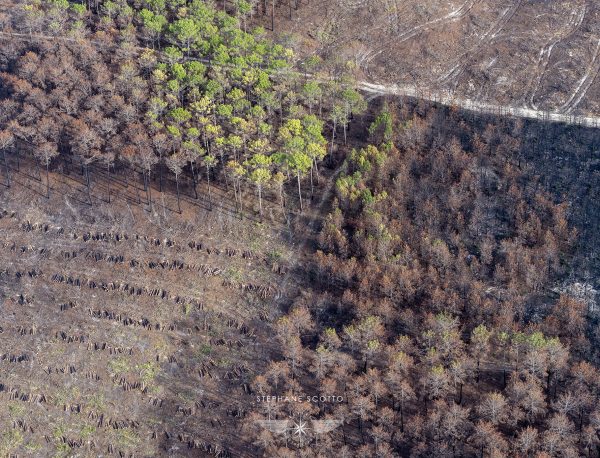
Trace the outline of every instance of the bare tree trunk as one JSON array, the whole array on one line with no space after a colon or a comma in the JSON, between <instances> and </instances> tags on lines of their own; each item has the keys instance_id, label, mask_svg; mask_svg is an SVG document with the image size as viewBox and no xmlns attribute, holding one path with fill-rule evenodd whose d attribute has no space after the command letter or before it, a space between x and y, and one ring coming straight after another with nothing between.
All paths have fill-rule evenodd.
<instances>
[{"instance_id":1,"label":"bare tree trunk","mask_svg":"<svg viewBox=\"0 0 600 458\"><path fill-rule=\"evenodd\" d=\"M193 162L189 163L191 164L192 177L194 193L196 201L198 199L197 186L196 177Z\"/></svg>"},{"instance_id":2,"label":"bare tree trunk","mask_svg":"<svg viewBox=\"0 0 600 458\"><path fill-rule=\"evenodd\" d=\"M209 211L212 211L212 201L211 196L210 177L210 169L211 168L207 167L207 179L208 193L209 207Z\"/></svg>"},{"instance_id":3,"label":"bare tree trunk","mask_svg":"<svg viewBox=\"0 0 600 458\"><path fill-rule=\"evenodd\" d=\"M86 165L85 167L86 185L88 200L88 201L91 207L92 203L92 202L90 190L90 180L89 169L89 165Z\"/></svg>"},{"instance_id":4,"label":"bare tree trunk","mask_svg":"<svg viewBox=\"0 0 600 458\"><path fill-rule=\"evenodd\" d=\"M299 195L300 209L301 214L303 211L303 206L301 190L300 174L298 171L297 175L298 191Z\"/></svg>"},{"instance_id":5,"label":"bare tree trunk","mask_svg":"<svg viewBox=\"0 0 600 458\"><path fill-rule=\"evenodd\" d=\"M333 128L332 133L331 145L331 149L330 153L333 154L334 145L336 128L337 128L337 122L334 120Z\"/></svg>"},{"instance_id":6,"label":"bare tree trunk","mask_svg":"<svg viewBox=\"0 0 600 458\"><path fill-rule=\"evenodd\" d=\"M176 179L176 187L177 195L178 211L180 214L182 213L180 203L180 196L178 180L178 176L177 174L175 175Z\"/></svg>"},{"instance_id":7,"label":"bare tree trunk","mask_svg":"<svg viewBox=\"0 0 600 458\"><path fill-rule=\"evenodd\" d=\"M235 178L233 180L234 196L235 200L236 212L238 212L238 197L237 186Z\"/></svg>"},{"instance_id":8,"label":"bare tree trunk","mask_svg":"<svg viewBox=\"0 0 600 458\"><path fill-rule=\"evenodd\" d=\"M111 196L110 179L111 181L110 174L110 164L107 164L107 179L108 197L108 203L112 202L111 201Z\"/></svg>"},{"instance_id":9,"label":"bare tree trunk","mask_svg":"<svg viewBox=\"0 0 600 458\"><path fill-rule=\"evenodd\" d=\"M50 197L50 193L49 176L49 161L46 161L46 173L47 195L47 199L51 198Z\"/></svg>"},{"instance_id":10,"label":"bare tree trunk","mask_svg":"<svg viewBox=\"0 0 600 458\"><path fill-rule=\"evenodd\" d=\"M279 188L279 195L280 203L282 210L283 210L285 206L284 203L283 191L283 187L282 184Z\"/></svg>"},{"instance_id":11,"label":"bare tree trunk","mask_svg":"<svg viewBox=\"0 0 600 458\"><path fill-rule=\"evenodd\" d=\"M243 219L243 194L241 185L241 181L238 181L238 191L240 202L240 219Z\"/></svg>"},{"instance_id":12,"label":"bare tree trunk","mask_svg":"<svg viewBox=\"0 0 600 458\"><path fill-rule=\"evenodd\" d=\"M141 198L138 187L137 188L136 181L136 171L133 167L132 169L133 175L133 185L135 189L137 197L138 203L138 205L141 205ZM144 188L145 186L145 175L144 177Z\"/></svg>"},{"instance_id":13,"label":"bare tree trunk","mask_svg":"<svg viewBox=\"0 0 600 458\"><path fill-rule=\"evenodd\" d=\"M144 182L144 186L146 194L147 199L147 203L149 206L151 202L151 198L149 188L150 188L149 183L149 174L145 169L143 172Z\"/></svg>"},{"instance_id":14,"label":"bare tree trunk","mask_svg":"<svg viewBox=\"0 0 600 458\"><path fill-rule=\"evenodd\" d=\"M8 188L12 187L11 186L10 177L10 173L5 150L3 150L4 163L6 171L7 185Z\"/></svg>"},{"instance_id":15,"label":"bare tree trunk","mask_svg":"<svg viewBox=\"0 0 600 458\"><path fill-rule=\"evenodd\" d=\"M159 161L157 165L159 169L159 191L162 192L163 192L163 179L162 160L162 151L159 155Z\"/></svg>"},{"instance_id":16,"label":"bare tree trunk","mask_svg":"<svg viewBox=\"0 0 600 458\"><path fill-rule=\"evenodd\" d=\"M274 22L275 4L275 0L272 0L272 4L271 21L271 30L274 31Z\"/></svg>"},{"instance_id":17,"label":"bare tree trunk","mask_svg":"<svg viewBox=\"0 0 600 458\"><path fill-rule=\"evenodd\" d=\"M403 403L401 400L400 405L400 410L401 428L401 432L404 432L404 412Z\"/></svg>"},{"instance_id":18,"label":"bare tree trunk","mask_svg":"<svg viewBox=\"0 0 600 458\"><path fill-rule=\"evenodd\" d=\"M262 220L263 213L262 204L262 186L258 186L259 205L259 214Z\"/></svg>"}]
</instances>

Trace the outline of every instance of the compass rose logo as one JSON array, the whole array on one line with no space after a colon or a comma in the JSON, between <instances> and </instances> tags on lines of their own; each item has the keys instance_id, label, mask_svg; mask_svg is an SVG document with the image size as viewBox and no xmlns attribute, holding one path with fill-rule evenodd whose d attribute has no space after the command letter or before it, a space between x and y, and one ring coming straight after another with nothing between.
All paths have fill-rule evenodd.
<instances>
[{"instance_id":1,"label":"compass rose logo","mask_svg":"<svg viewBox=\"0 0 600 458\"><path fill-rule=\"evenodd\" d=\"M299 421L295 422L294 423L292 427L293 435L297 437L300 442L302 442L302 438L307 435L308 431L308 426L307 422L301 419Z\"/></svg>"}]
</instances>

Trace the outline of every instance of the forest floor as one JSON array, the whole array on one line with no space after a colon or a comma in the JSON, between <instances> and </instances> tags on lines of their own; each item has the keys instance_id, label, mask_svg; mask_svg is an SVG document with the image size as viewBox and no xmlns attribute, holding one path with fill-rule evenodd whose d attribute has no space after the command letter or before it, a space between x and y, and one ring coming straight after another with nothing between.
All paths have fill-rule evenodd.
<instances>
[{"instance_id":1,"label":"forest floor","mask_svg":"<svg viewBox=\"0 0 600 458\"><path fill-rule=\"evenodd\" d=\"M9 408L2 413L24 421L20 442L29 450L48 450L48 441L59 451L82 448L87 453L134 452L149 456L161 449L178 456L177 449L198 448L204 452L215 451L222 443L235 444L236 428L250 398L246 384L266 363L274 348L268 329L270 310L281 276L273 266L291 254L275 229L251 220L242 220L215 205L213 211L183 203L184 216L173 216L173 198L164 196L166 209L158 202L152 212L116 196L124 189L114 189L113 203L103 202L98 179L91 206L84 202L85 188L78 174L51 174L51 200L40 196L45 186L23 173L13 173L13 187L1 190L2 214L0 225L3 264L1 276L3 327L0 339L3 379L0 395Z\"/></svg>"},{"instance_id":2,"label":"forest floor","mask_svg":"<svg viewBox=\"0 0 600 458\"><path fill-rule=\"evenodd\" d=\"M9 407L2 413L24 420L21 442L28 450L47 449L49 441L58 450L84 448L97 454L120 450L151 455L157 448L173 451L190 447L207 451L236 442L237 418L242 416L251 398L246 385L265 365L274 349L268 323L277 312L272 308L288 259L295 257L282 233L282 224L262 223L256 218L239 219L223 189L213 186L213 209L209 212L205 187L199 186L200 201L187 194L182 197L182 215L178 215L175 194L153 191L152 211L137 199L145 199L143 188L112 178L112 201L109 205L107 182L100 174L93 174L92 205L88 205L84 177L71 167L68 173L50 173L51 199L45 199L45 175L38 181L34 165L21 163L19 173L12 162L12 187L0 190L2 213L0 228L3 265L0 280L3 327L0 340L2 370L5 375L0 395Z\"/></svg>"}]
</instances>

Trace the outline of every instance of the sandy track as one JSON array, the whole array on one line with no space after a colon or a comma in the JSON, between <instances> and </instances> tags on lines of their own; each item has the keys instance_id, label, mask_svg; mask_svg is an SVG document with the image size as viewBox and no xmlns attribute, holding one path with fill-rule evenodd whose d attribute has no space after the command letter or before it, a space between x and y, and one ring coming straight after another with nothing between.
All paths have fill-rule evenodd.
<instances>
[{"instance_id":1,"label":"sandy track","mask_svg":"<svg viewBox=\"0 0 600 458\"><path fill-rule=\"evenodd\" d=\"M454 66L439 79L440 82L445 83L455 82L455 86L457 84L457 80L467 67L469 57L487 45L500 33L515 14L522 2L522 0L518 0L503 11L499 17L485 33L481 37L475 46L474 46L458 58Z\"/></svg>"},{"instance_id":2,"label":"sandy track","mask_svg":"<svg viewBox=\"0 0 600 458\"><path fill-rule=\"evenodd\" d=\"M583 77L579 80L578 84L573 92L566 102L559 108L559 112L565 113L567 114L572 112L582 100L600 72L600 38L599 38L591 61Z\"/></svg>"},{"instance_id":3,"label":"sandy track","mask_svg":"<svg viewBox=\"0 0 600 458\"><path fill-rule=\"evenodd\" d=\"M414 37L423 31L438 25L459 20L466 16L480 0L468 0L457 9L445 15L414 27L388 40L375 50L370 53L365 59L365 63L370 63L393 44L398 44L406 41Z\"/></svg>"},{"instance_id":4,"label":"sandy track","mask_svg":"<svg viewBox=\"0 0 600 458\"><path fill-rule=\"evenodd\" d=\"M528 106L537 110L538 106L535 102L535 97L541 85L543 78L546 73L548 66L554 47L574 34L582 24L587 12L587 6L585 3L579 11L573 11L565 27L558 31L552 39L544 45L540 51L533 75L529 82L525 91L524 98Z\"/></svg>"},{"instance_id":5,"label":"sandy track","mask_svg":"<svg viewBox=\"0 0 600 458\"><path fill-rule=\"evenodd\" d=\"M502 105L478 101L466 98L456 97L449 91L441 92L427 92L422 89L412 86L384 85L366 82L359 82L359 89L371 94L370 100L378 96L392 95L413 97L438 103L450 106L457 106L467 110L483 113L487 113L497 115L504 115L530 119L535 119L545 121L558 122L596 128L600 126L600 117L592 116L576 116L563 112L552 112L516 106Z\"/></svg>"}]
</instances>

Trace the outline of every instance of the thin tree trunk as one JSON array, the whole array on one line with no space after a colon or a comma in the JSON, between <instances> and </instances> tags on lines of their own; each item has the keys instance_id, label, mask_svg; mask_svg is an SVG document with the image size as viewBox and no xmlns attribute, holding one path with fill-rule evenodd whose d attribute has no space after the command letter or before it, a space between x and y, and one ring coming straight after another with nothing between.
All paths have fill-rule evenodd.
<instances>
[{"instance_id":1,"label":"thin tree trunk","mask_svg":"<svg viewBox=\"0 0 600 458\"><path fill-rule=\"evenodd\" d=\"M259 214L262 220L263 213L262 204L262 187L258 185L259 206Z\"/></svg>"},{"instance_id":2,"label":"thin tree trunk","mask_svg":"<svg viewBox=\"0 0 600 458\"><path fill-rule=\"evenodd\" d=\"M298 191L299 195L300 209L301 214L303 211L303 207L301 190L300 175L299 171L297 174Z\"/></svg>"},{"instance_id":3,"label":"thin tree trunk","mask_svg":"<svg viewBox=\"0 0 600 458\"><path fill-rule=\"evenodd\" d=\"M7 181L7 187L10 188L11 186L10 177L10 173L5 150L3 150L4 163L5 165Z\"/></svg>"},{"instance_id":4,"label":"thin tree trunk","mask_svg":"<svg viewBox=\"0 0 600 458\"><path fill-rule=\"evenodd\" d=\"M240 219L243 219L243 194L242 190L241 181L238 181L238 191L240 202Z\"/></svg>"},{"instance_id":5,"label":"thin tree trunk","mask_svg":"<svg viewBox=\"0 0 600 458\"><path fill-rule=\"evenodd\" d=\"M47 190L47 199L51 198L50 197L50 193L49 176L49 161L46 161L46 172Z\"/></svg>"},{"instance_id":6,"label":"thin tree trunk","mask_svg":"<svg viewBox=\"0 0 600 458\"><path fill-rule=\"evenodd\" d=\"M400 405L400 410L401 428L401 432L404 432L404 424L403 403L401 400Z\"/></svg>"},{"instance_id":7,"label":"thin tree trunk","mask_svg":"<svg viewBox=\"0 0 600 458\"><path fill-rule=\"evenodd\" d=\"M132 169L134 176L133 181L133 185L136 191L136 193L138 200L138 205L141 205L141 197L138 189L136 183L136 173L135 169ZM144 188L145 186L145 174L144 176Z\"/></svg>"},{"instance_id":8,"label":"thin tree trunk","mask_svg":"<svg viewBox=\"0 0 600 458\"><path fill-rule=\"evenodd\" d=\"M149 169L147 173L148 174L147 185L148 197L150 208L152 208L152 204L151 187L151 173Z\"/></svg>"},{"instance_id":9,"label":"thin tree trunk","mask_svg":"<svg viewBox=\"0 0 600 458\"><path fill-rule=\"evenodd\" d=\"M226 193L228 190L228 175L225 170L225 166L224 161L223 151L220 151L219 153L221 165L221 170L224 176L226 185Z\"/></svg>"},{"instance_id":10,"label":"thin tree trunk","mask_svg":"<svg viewBox=\"0 0 600 458\"><path fill-rule=\"evenodd\" d=\"M198 199L197 186L196 177L193 162L190 162L191 166L192 176L193 186L195 198L196 200Z\"/></svg>"},{"instance_id":11,"label":"thin tree trunk","mask_svg":"<svg viewBox=\"0 0 600 458\"><path fill-rule=\"evenodd\" d=\"M111 201L111 196L110 179L111 181L110 174L110 164L107 164L107 178L108 196L108 203L112 202Z\"/></svg>"},{"instance_id":12,"label":"thin tree trunk","mask_svg":"<svg viewBox=\"0 0 600 458\"><path fill-rule=\"evenodd\" d=\"M180 203L180 194L178 180L178 176L177 174L175 175L176 179L176 187L177 195L178 211L180 214L182 213Z\"/></svg>"},{"instance_id":13,"label":"thin tree trunk","mask_svg":"<svg viewBox=\"0 0 600 458\"><path fill-rule=\"evenodd\" d=\"M284 206L283 191L283 186L280 186L279 189L279 193L280 203L282 210L284 209L285 205Z\"/></svg>"},{"instance_id":14,"label":"thin tree trunk","mask_svg":"<svg viewBox=\"0 0 600 458\"><path fill-rule=\"evenodd\" d=\"M212 211L212 201L211 196L210 177L210 169L211 168L207 167L207 179L208 193L209 207L209 211Z\"/></svg>"},{"instance_id":15,"label":"thin tree trunk","mask_svg":"<svg viewBox=\"0 0 600 458\"><path fill-rule=\"evenodd\" d=\"M238 206L238 197L237 186L235 178L233 179L234 197L235 201L236 211L237 213L239 211Z\"/></svg>"},{"instance_id":16,"label":"thin tree trunk","mask_svg":"<svg viewBox=\"0 0 600 458\"><path fill-rule=\"evenodd\" d=\"M89 165L86 165L85 168L86 181L86 185L88 200L88 201L91 207L92 203L92 202L90 190L90 180L89 169Z\"/></svg>"},{"instance_id":17,"label":"thin tree trunk","mask_svg":"<svg viewBox=\"0 0 600 458\"><path fill-rule=\"evenodd\" d=\"M159 170L159 191L162 192L163 192L163 179L162 160L162 153L160 153L159 158L158 166Z\"/></svg>"},{"instance_id":18,"label":"thin tree trunk","mask_svg":"<svg viewBox=\"0 0 600 458\"><path fill-rule=\"evenodd\" d=\"M334 123L332 132L331 149L331 154L333 154L334 144L336 128L337 128L337 123L334 119Z\"/></svg>"},{"instance_id":19,"label":"thin tree trunk","mask_svg":"<svg viewBox=\"0 0 600 458\"><path fill-rule=\"evenodd\" d=\"M151 201L150 191L149 178L149 174L145 171L143 172L144 176L144 185L146 193L147 199L147 203L150 207Z\"/></svg>"}]
</instances>

